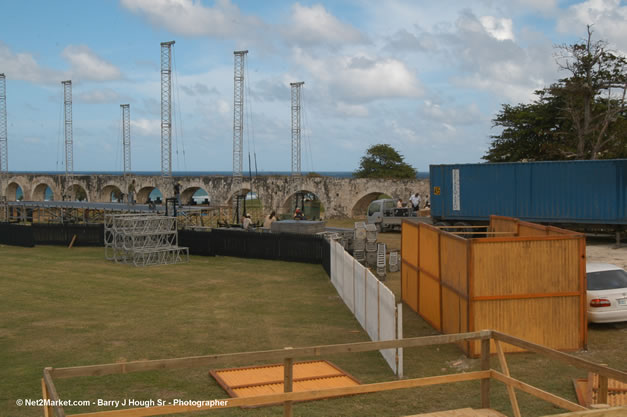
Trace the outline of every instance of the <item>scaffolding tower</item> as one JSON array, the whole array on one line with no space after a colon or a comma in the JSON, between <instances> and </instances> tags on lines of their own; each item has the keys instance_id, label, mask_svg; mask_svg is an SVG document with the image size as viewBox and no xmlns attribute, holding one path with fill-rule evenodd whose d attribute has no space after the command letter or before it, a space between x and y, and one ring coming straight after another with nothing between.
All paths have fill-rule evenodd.
<instances>
[{"instance_id":1,"label":"scaffolding tower","mask_svg":"<svg viewBox=\"0 0 627 417\"><path fill-rule=\"evenodd\" d=\"M301 169L301 123L302 119L301 116L301 89L305 82L296 82L294 83L290 83L291 89L291 131L292 135L291 152L291 177L300 177L302 172Z\"/></svg>"},{"instance_id":2,"label":"scaffolding tower","mask_svg":"<svg viewBox=\"0 0 627 417\"><path fill-rule=\"evenodd\" d=\"M125 178L130 174L131 170L131 147L130 124L130 104L121 104L122 122L122 134L123 156L123 173Z\"/></svg>"},{"instance_id":3,"label":"scaffolding tower","mask_svg":"<svg viewBox=\"0 0 627 417\"><path fill-rule=\"evenodd\" d=\"M7 125L6 100L6 81L5 74L1 73L0 76L0 200L4 200L6 189L5 179L8 177L8 148Z\"/></svg>"},{"instance_id":4,"label":"scaffolding tower","mask_svg":"<svg viewBox=\"0 0 627 417\"><path fill-rule=\"evenodd\" d=\"M72 116L72 80L62 81L64 100L64 121L65 155L65 177L64 196L71 196L71 178L73 174L73 139Z\"/></svg>"},{"instance_id":5,"label":"scaffolding tower","mask_svg":"<svg viewBox=\"0 0 627 417\"><path fill-rule=\"evenodd\" d=\"M117 263L132 264L136 266L144 266L183 263L189 262L189 247L178 247L178 233L176 217L164 216L149 214L119 214L105 216L104 230L105 244L105 258Z\"/></svg>"},{"instance_id":6,"label":"scaffolding tower","mask_svg":"<svg viewBox=\"0 0 627 417\"><path fill-rule=\"evenodd\" d=\"M239 223L240 219L239 206L240 194L243 178L243 141L244 119L245 63L248 50L234 51L234 105L233 128L233 190L235 190L235 194L233 198L233 223Z\"/></svg>"},{"instance_id":7,"label":"scaffolding tower","mask_svg":"<svg viewBox=\"0 0 627 417\"><path fill-rule=\"evenodd\" d=\"M175 41L161 42L161 170L162 176L169 177L172 175L172 148L171 144L172 140L172 124L171 113L172 107L171 72L171 49Z\"/></svg>"}]
</instances>

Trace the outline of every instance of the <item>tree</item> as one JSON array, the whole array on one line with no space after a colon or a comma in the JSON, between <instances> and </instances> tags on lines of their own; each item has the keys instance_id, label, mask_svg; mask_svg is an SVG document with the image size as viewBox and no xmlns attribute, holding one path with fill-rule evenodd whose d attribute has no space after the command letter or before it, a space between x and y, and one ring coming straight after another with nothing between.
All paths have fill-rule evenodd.
<instances>
[{"instance_id":1,"label":"tree","mask_svg":"<svg viewBox=\"0 0 627 417\"><path fill-rule=\"evenodd\" d=\"M403 157L391 146L387 144L379 144L371 146L367 151L366 155L361 158L360 167L352 174L356 178L393 178L397 179L416 178L416 170L408 164L404 162Z\"/></svg>"},{"instance_id":2,"label":"tree","mask_svg":"<svg viewBox=\"0 0 627 417\"><path fill-rule=\"evenodd\" d=\"M627 157L627 110L625 103L627 88L627 59L608 50L606 41L593 41L591 27L587 26L587 39L579 43L558 46L556 56L559 68L568 72L569 76L535 93L538 98L531 104L505 105L493 121L494 125L503 127L501 134L492 137L493 141L488 152L483 158L489 161L516 161L524 159L538 160L555 159L601 159Z\"/></svg>"}]
</instances>

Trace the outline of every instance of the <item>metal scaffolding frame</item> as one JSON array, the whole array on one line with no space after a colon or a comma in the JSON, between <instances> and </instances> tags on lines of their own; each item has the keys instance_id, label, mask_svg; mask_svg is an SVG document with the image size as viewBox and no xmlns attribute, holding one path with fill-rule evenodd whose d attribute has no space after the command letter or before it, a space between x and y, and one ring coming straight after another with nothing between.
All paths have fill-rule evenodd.
<instances>
[{"instance_id":1,"label":"metal scaffolding frame","mask_svg":"<svg viewBox=\"0 0 627 417\"><path fill-rule=\"evenodd\" d=\"M171 48L175 41L161 42L161 170L162 176L172 176L172 120L171 116L172 104L171 69Z\"/></svg>"},{"instance_id":2,"label":"metal scaffolding frame","mask_svg":"<svg viewBox=\"0 0 627 417\"><path fill-rule=\"evenodd\" d=\"M245 71L246 58L248 51L243 49L242 51L234 51L234 104L233 127L233 179L232 186L235 193L232 204L233 206L233 223L240 223L239 202L243 179L243 133L244 129Z\"/></svg>"},{"instance_id":3,"label":"metal scaffolding frame","mask_svg":"<svg viewBox=\"0 0 627 417\"><path fill-rule=\"evenodd\" d=\"M132 264L136 266L141 266L183 263L189 262L189 248L178 246L178 238L177 219L173 217L145 214L123 214L121 215L106 215L104 225L105 259L119 263Z\"/></svg>"},{"instance_id":4,"label":"metal scaffolding frame","mask_svg":"<svg viewBox=\"0 0 627 417\"><path fill-rule=\"evenodd\" d=\"M8 177L8 148L7 125L6 98L6 79L5 74L1 73L0 76L0 199L2 199L5 195L7 184L5 184L5 177Z\"/></svg>"},{"instance_id":5,"label":"metal scaffolding frame","mask_svg":"<svg viewBox=\"0 0 627 417\"><path fill-rule=\"evenodd\" d=\"M69 196L71 195L71 190L68 188L71 187L71 177L73 174L73 138L72 115L72 80L65 80L67 81L62 81L64 101L64 127L65 149L65 181L63 194Z\"/></svg>"},{"instance_id":6,"label":"metal scaffolding frame","mask_svg":"<svg viewBox=\"0 0 627 417\"><path fill-rule=\"evenodd\" d=\"M131 169L131 147L130 124L130 104L121 104L122 122L122 134L123 156L123 172L124 176L130 175Z\"/></svg>"},{"instance_id":7,"label":"metal scaffolding frame","mask_svg":"<svg viewBox=\"0 0 627 417\"><path fill-rule=\"evenodd\" d=\"M291 132L292 136L291 149L291 173L292 177L300 177L302 173L301 168L301 124L302 120L301 115L301 89L305 82L295 82L290 84L291 88Z\"/></svg>"}]
</instances>

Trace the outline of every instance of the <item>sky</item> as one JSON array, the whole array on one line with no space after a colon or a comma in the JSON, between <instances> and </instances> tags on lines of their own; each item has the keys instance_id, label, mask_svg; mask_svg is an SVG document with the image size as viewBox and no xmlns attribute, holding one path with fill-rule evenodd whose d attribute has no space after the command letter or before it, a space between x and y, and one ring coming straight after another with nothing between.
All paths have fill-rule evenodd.
<instances>
[{"instance_id":1,"label":"sky","mask_svg":"<svg viewBox=\"0 0 627 417\"><path fill-rule=\"evenodd\" d=\"M232 171L234 50L248 50L245 75L244 171L248 171L248 156L258 171L289 171L291 167L291 125L290 82L302 81L302 171L354 171L368 148L379 143L391 144L413 167L424 173L431 164L480 162L490 144L490 136L500 133L491 123L502 105L532 101L534 91L566 76L556 65L555 46L580 41L586 34L586 25L592 23L595 39L605 39L618 54L627 51L627 1L614 0L561 1L555 0L455 0L431 1L401 0L288 1L188 0L4 1L0 29L0 73L6 74L9 171L64 171L63 132L63 80L73 80L74 171L121 171L123 166L120 104L130 104L132 170L137 171L160 171L160 43L173 40L173 112L172 167L174 171Z\"/></svg>"}]
</instances>

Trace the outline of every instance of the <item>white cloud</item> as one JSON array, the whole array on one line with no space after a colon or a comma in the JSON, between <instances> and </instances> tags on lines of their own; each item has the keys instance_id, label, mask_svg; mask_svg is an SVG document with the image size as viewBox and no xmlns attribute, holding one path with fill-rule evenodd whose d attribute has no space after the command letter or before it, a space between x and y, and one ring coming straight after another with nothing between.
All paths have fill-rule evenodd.
<instances>
[{"instance_id":1,"label":"white cloud","mask_svg":"<svg viewBox=\"0 0 627 417\"><path fill-rule=\"evenodd\" d=\"M73 79L79 79L101 81L116 80L122 78L121 71L115 66L107 62L98 56L85 45L70 45L63 50L62 55L70 62L71 68L71 75Z\"/></svg>"},{"instance_id":2,"label":"white cloud","mask_svg":"<svg viewBox=\"0 0 627 417\"><path fill-rule=\"evenodd\" d=\"M173 33L188 36L212 36L224 38L229 37L246 37L263 23L255 17L242 15L238 7L234 5L228 0L216 0L214 7L205 7L199 1L185 0L121 0L122 6L135 13L146 17L153 25L165 28Z\"/></svg>"},{"instance_id":3,"label":"white cloud","mask_svg":"<svg viewBox=\"0 0 627 417\"><path fill-rule=\"evenodd\" d=\"M496 18L492 16L483 16L479 19L484 29L491 35L498 40L514 40L513 30L513 23L511 19L505 18Z\"/></svg>"},{"instance_id":4,"label":"white cloud","mask_svg":"<svg viewBox=\"0 0 627 417\"><path fill-rule=\"evenodd\" d=\"M105 89L101 89L91 90L79 93L76 97L76 101L81 101L87 103L111 103L116 102L118 103L125 99L121 95L115 91L106 87Z\"/></svg>"},{"instance_id":5,"label":"white cloud","mask_svg":"<svg viewBox=\"0 0 627 417\"><path fill-rule=\"evenodd\" d=\"M603 39L618 48L625 54L627 50L627 5L619 0L589 0L581 3L570 6L567 11L558 17L557 25L557 29L564 33L574 33L579 34L582 39L585 35L586 25L591 24L596 34L596 39Z\"/></svg>"},{"instance_id":6,"label":"white cloud","mask_svg":"<svg viewBox=\"0 0 627 417\"><path fill-rule=\"evenodd\" d=\"M160 136L161 128L161 121L157 119L143 119L145 118L135 119L131 118L131 127L133 135L137 134L141 136Z\"/></svg>"},{"instance_id":7,"label":"white cloud","mask_svg":"<svg viewBox=\"0 0 627 417\"><path fill-rule=\"evenodd\" d=\"M365 42L365 37L355 28L349 24L342 22L326 10L323 6L319 4L308 7L297 3L292 6L292 11L290 19L290 24L286 32L288 42L294 42L299 45L308 46L320 45L339 46Z\"/></svg>"},{"instance_id":8,"label":"white cloud","mask_svg":"<svg viewBox=\"0 0 627 417\"><path fill-rule=\"evenodd\" d=\"M423 88L413 72L402 62L396 59L374 57L363 54L351 56L330 56L323 58L316 58L300 50L296 50L294 58L296 62L309 71L313 77L327 88L332 95L337 96L343 101L354 102L365 102L385 98L408 97L416 97L423 94Z\"/></svg>"},{"instance_id":9,"label":"white cloud","mask_svg":"<svg viewBox=\"0 0 627 417\"><path fill-rule=\"evenodd\" d=\"M6 74L7 79L21 80L39 83L54 83L58 82L63 78L63 74L59 71L54 70L41 67L30 53L16 53L11 50L8 45L0 41L0 61L2 65L1 71Z\"/></svg>"},{"instance_id":10,"label":"white cloud","mask_svg":"<svg viewBox=\"0 0 627 417\"><path fill-rule=\"evenodd\" d=\"M352 117L367 117L369 114L368 108L366 106L362 105L349 104L339 101L336 106L337 111L341 114Z\"/></svg>"}]
</instances>

